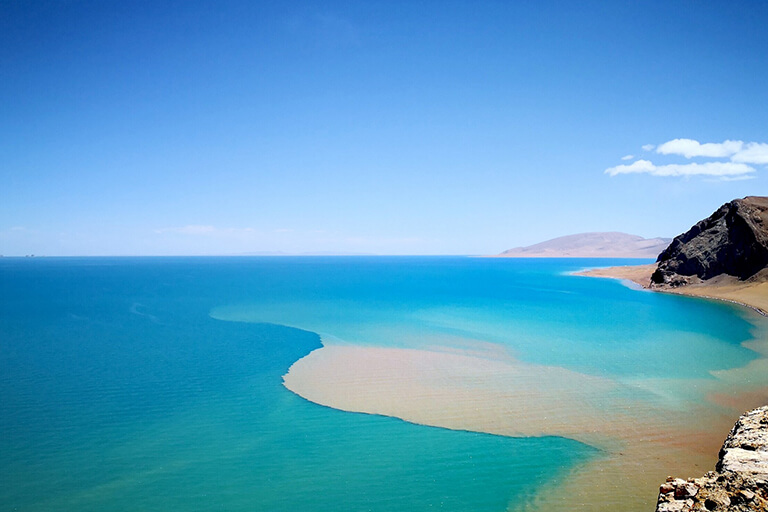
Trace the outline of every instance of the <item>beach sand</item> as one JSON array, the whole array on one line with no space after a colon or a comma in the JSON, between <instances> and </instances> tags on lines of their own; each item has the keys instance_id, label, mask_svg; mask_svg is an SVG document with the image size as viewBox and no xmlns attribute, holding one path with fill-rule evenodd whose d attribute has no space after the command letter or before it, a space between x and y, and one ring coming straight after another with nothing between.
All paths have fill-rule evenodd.
<instances>
[{"instance_id":1,"label":"beach sand","mask_svg":"<svg viewBox=\"0 0 768 512\"><path fill-rule=\"evenodd\" d=\"M596 268L573 273L576 275L591 277L600 277L630 281L644 288L650 287L650 279L652 274L656 268L656 263L652 264L635 266L621 266L602 268Z\"/></svg>"},{"instance_id":2,"label":"beach sand","mask_svg":"<svg viewBox=\"0 0 768 512\"><path fill-rule=\"evenodd\" d=\"M721 300L732 302L750 307L764 315L768 315L768 281L765 277L752 280L742 281L728 277L714 279L700 284L693 284L673 289L657 289L653 291ZM656 270L656 264L636 266L622 266L592 269L574 273L581 276L611 278L631 281L645 288L649 288L651 274Z\"/></svg>"}]
</instances>

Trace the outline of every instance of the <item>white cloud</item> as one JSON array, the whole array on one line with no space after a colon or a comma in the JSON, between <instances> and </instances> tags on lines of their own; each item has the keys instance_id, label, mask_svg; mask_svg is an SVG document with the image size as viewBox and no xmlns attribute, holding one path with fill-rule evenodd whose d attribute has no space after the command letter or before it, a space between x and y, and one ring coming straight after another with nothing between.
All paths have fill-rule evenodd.
<instances>
[{"instance_id":1,"label":"white cloud","mask_svg":"<svg viewBox=\"0 0 768 512\"><path fill-rule=\"evenodd\" d=\"M702 144L695 140L691 139L674 139L660 145L656 150L657 153L668 155L680 155L686 158L699 157L707 157L716 158L729 157L741 151L743 145L743 141L737 141L727 140L721 143L706 143Z\"/></svg>"},{"instance_id":2,"label":"white cloud","mask_svg":"<svg viewBox=\"0 0 768 512\"><path fill-rule=\"evenodd\" d=\"M654 176L697 176L726 177L743 176L755 172L755 169L743 163L725 162L708 162L701 164L697 163L681 164L671 164L658 166L647 160L639 160L628 165L620 165L606 169L604 173L614 176L621 174L648 174Z\"/></svg>"},{"instance_id":3,"label":"white cloud","mask_svg":"<svg viewBox=\"0 0 768 512\"><path fill-rule=\"evenodd\" d=\"M605 173L611 176L615 176L619 174L647 173L651 173L655 168L654 164L647 160L642 159L636 161L631 164L627 165L624 164L606 169Z\"/></svg>"},{"instance_id":4,"label":"white cloud","mask_svg":"<svg viewBox=\"0 0 768 512\"><path fill-rule=\"evenodd\" d=\"M740 150L731 157L732 162L738 162L752 164L768 164L768 144L763 143L749 142Z\"/></svg>"},{"instance_id":5,"label":"white cloud","mask_svg":"<svg viewBox=\"0 0 768 512\"><path fill-rule=\"evenodd\" d=\"M728 159L728 161L720 160L701 163L692 163L657 165L648 160L639 160L629 164L624 164L606 169L604 173L614 176L621 174L646 174L654 176L704 176L723 181L734 181L754 178L755 168L750 165L768 165L768 143L746 142L739 140L726 140L720 143L701 143L694 139L678 138L666 142L658 146L648 144L641 147L647 151L655 149L658 154L679 156L688 159L695 157L718 159ZM620 159L624 161L632 159L633 155L626 155Z\"/></svg>"},{"instance_id":6,"label":"white cloud","mask_svg":"<svg viewBox=\"0 0 768 512\"><path fill-rule=\"evenodd\" d=\"M756 177L755 175L751 174L747 175L733 176L723 176L719 178L716 180L711 180L714 181L739 181L755 179Z\"/></svg>"}]
</instances>

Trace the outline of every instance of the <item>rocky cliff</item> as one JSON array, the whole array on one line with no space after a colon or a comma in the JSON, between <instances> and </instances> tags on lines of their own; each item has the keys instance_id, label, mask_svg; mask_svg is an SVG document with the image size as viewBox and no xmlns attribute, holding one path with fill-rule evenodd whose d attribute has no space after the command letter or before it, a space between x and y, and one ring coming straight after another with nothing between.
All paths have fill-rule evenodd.
<instances>
[{"instance_id":1,"label":"rocky cliff","mask_svg":"<svg viewBox=\"0 0 768 512\"><path fill-rule=\"evenodd\" d=\"M657 258L658 266L651 279L653 285L675 287L710 279L724 274L743 280L750 278L768 267L768 197L759 197L753 196L727 202L708 218L699 222L687 232L675 238L671 243Z\"/></svg>"},{"instance_id":2,"label":"rocky cliff","mask_svg":"<svg viewBox=\"0 0 768 512\"><path fill-rule=\"evenodd\" d=\"M656 511L662 512L724 511L739 512L768 512L768 406L747 413L739 419L724 442L715 471L708 473L701 478L687 480L670 478L661 486Z\"/></svg>"}]
</instances>

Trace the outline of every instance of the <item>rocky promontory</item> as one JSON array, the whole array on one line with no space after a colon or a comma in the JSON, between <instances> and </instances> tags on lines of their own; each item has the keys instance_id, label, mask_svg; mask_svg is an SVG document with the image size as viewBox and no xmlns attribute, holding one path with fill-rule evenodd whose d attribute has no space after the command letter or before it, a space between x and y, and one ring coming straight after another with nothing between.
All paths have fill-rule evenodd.
<instances>
[{"instance_id":1,"label":"rocky promontory","mask_svg":"<svg viewBox=\"0 0 768 512\"><path fill-rule=\"evenodd\" d=\"M674 238L670 244L657 258L658 267L651 277L652 286L673 288L690 284L696 284L724 275L743 281L754 277L768 267L768 197L752 196L734 200L723 205L709 217L699 222L686 232Z\"/></svg>"},{"instance_id":2,"label":"rocky promontory","mask_svg":"<svg viewBox=\"0 0 768 512\"><path fill-rule=\"evenodd\" d=\"M657 291L717 299L743 304L768 317L768 197L750 196L730 201L722 206L709 217L699 222L686 232L678 236L658 255L656 263L652 265L615 267L582 271L580 275L617 278L633 281L643 287Z\"/></svg>"},{"instance_id":3,"label":"rocky promontory","mask_svg":"<svg viewBox=\"0 0 768 512\"><path fill-rule=\"evenodd\" d=\"M700 478L684 480L670 477L660 488L656 512L728 511L735 512L764 512L768 510L768 406L748 412L740 417L724 442L715 471L709 472Z\"/></svg>"}]
</instances>

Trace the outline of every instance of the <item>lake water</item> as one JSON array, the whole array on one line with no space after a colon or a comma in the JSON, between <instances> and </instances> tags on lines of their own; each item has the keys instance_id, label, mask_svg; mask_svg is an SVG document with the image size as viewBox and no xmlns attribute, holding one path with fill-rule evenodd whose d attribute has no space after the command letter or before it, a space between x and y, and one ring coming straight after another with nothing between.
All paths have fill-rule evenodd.
<instances>
[{"instance_id":1,"label":"lake water","mask_svg":"<svg viewBox=\"0 0 768 512\"><path fill-rule=\"evenodd\" d=\"M740 345L753 336L754 325L732 305L631 290L614 281L576 277L567 273L584 267L639 263L625 260L522 260L449 257L333 257L233 258L0 258L0 501L3 510L34 511L270 511L274 510L337 511L496 511L520 509L535 501L537 493L601 456L600 448L562 437L509 437L417 425L394 418L339 411L306 401L282 386L282 377L294 362L326 343L403 348L466 348L467 340L501 346L520 361L626 382L660 380L713 381L713 371L743 367L759 356ZM702 400L687 388L685 396L657 395L658 402Z\"/></svg>"}]
</instances>

